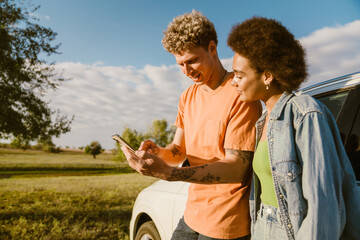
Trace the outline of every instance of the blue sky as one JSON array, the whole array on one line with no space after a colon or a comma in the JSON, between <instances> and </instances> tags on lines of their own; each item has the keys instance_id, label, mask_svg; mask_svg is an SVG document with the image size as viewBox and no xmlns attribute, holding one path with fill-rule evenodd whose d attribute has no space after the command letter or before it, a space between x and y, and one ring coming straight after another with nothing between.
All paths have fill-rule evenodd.
<instances>
[{"instance_id":1,"label":"blue sky","mask_svg":"<svg viewBox=\"0 0 360 240\"><path fill-rule=\"evenodd\" d=\"M334 26L338 24L344 24L360 17L360 0L354 0L226 0L222 1L216 0L185 0L181 1L165 0L148 1L130 0L41 0L32 2L42 5L38 13L42 16L50 16L49 20L42 18L42 23L50 27L59 34L57 40L62 43L62 55L56 56L55 61L78 61L88 64L100 61L107 65L114 65L142 67L147 64L161 65L174 63L172 56L163 50L161 42L162 33L173 17L195 9L200 11L213 21L218 32L219 44L219 54L221 58L231 57L233 53L226 45L226 38L228 33L233 25L255 15L274 18L282 22L298 38L304 37L316 30L326 26Z\"/></svg>"},{"instance_id":2,"label":"blue sky","mask_svg":"<svg viewBox=\"0 0 360 240\"><path fill-rule=\"evenodd\" d=\"M233 25L255 15L277 19L285 25L306 48L310 74L308 84L325 80L360 70L360 0L354 0L236 0L215 1L211 0L185 0L181 1L163 0L150 1L130 0L33 0L32 4L41 6L36 15L40 20L40 24L51 28L58 33L56 42L61 44L59 51L63 53L48 58L49 62L55 61L57 70L70 80L65 82L56 92L47 94L52 107L70 115L76 114L72 127L72 131L54 140L57 145L75 147L87 145L93 140L97 140L107 149L114 148L114 143L110 136L114 133L121 133L125 126L144 131L152 120L166 118L171 125L176 118L178 99L182 93L192 82L181 74L172 55L164 50L161 43L163 31L174 17L195 9L202 12L213 22L218 33L218 53L225 67L230 71L233 53L226 45L227 35Z\"/></svg>"}]
</instances>

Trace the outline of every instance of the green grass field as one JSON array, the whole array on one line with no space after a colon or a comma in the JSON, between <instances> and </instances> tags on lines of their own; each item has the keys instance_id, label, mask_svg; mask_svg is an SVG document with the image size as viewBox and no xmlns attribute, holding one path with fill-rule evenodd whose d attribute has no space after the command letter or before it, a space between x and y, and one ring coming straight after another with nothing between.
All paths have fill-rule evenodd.
<instances>
[{"instance_id":1,"label":"green grass field","mask_svg":"<svg viewBox=\"0 0 360 240\"><path fill-rule=\"evenodd\" d=\"M138 193L145 187L153 183L156 179L142 176L129 170L126 164L110 161L112 155L101 154L94 160L92 156L79 153L69 153L53 154L31 151L8 150L0 149L0 156L0 239L129 239L129 224L133 203Z\"/></svg>"},{"instance_id":2,"label":"green grass field","mask_svg":"<svg viewBox=\"0 0 360 240\"><path fill-rule=\"evenodd\" d=\"M62 175L82 175L101 174L128 173L133 172L130 167L126 163L111 161L111 158L115 156L111 154L99 154L95 160L91 155L88 155L80 152L76 152L48 153L39 151L29 150L25 151L16 149L6 149L0 148L0 178L22 176L33 177L41 175L46 175L53 176L57 174Z\"/></svg>"}]
</instances>

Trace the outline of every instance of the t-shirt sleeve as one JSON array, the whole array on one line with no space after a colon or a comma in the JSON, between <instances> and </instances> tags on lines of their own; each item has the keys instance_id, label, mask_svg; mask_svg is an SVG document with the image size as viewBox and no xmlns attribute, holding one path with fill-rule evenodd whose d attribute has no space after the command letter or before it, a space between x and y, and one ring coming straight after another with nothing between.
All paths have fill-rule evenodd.
<instances>
[{"instance_id":1,"label":"t-shirt sleeve","mask_svg":"<svg viewBox=\"0 0 360 240\"><path fill-rule=\"evenodd\" d=\"M175 125L176 127L184 129L184 110L185 100L186 92L183 92L181 96L179 101L177 117L176 116Z\"/></svg>"},{"instance_id":2,"label":"t-shirt sleeve","mask_svg":"<svg viewBox=\"0 0 360 240\"><path fill-rule=\"evenodd\" d=\"M224 144L224 148L246 151L254 151L255 146L256 136L255 124L261 115L262 107L260 101L249 102L251 103L244 102L238 99L236 105L232 108L228 125L226 130Z\"/></svg>"}]
</instances>

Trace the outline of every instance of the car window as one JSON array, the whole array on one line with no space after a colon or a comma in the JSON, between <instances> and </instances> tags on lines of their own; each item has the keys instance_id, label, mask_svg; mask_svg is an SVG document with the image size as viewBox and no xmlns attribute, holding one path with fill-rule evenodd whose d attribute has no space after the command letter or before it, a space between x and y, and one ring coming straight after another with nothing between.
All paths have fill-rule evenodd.
<instances>
[{"instance_id":1,"label":"car window","mask_svg":"<svg viewBox=\"0 0 360 240\"><path fill-rule=\"evenodd\" d=\"M360 111L358 111L356 115L356 120L355 118L354 124L349 135L349 139L348 140L345 148L355 173L357 181L360 181ZM333 114L335 118L337 118L344 103L350 91L346 91L344 92L335 93L324 96L318 97L315 97L326 105Z\"/></svg>"},{"instance_id":2,"label":"car window","mask_svg":"<svg viewBox=\"0 0 360 240\"><path fill-rule=\"evenodd\" d=\"M360 182L360 112L359 110L355 119L354 125L351 131L349 136L350 136L346 146L346 151L353 167L356 176L356 180Z\"/></svg>"},{"instance_id":3,"label":"car window","mask_svg":"<svg viewBox=\"0 0 360 240\"><path fill-rule=\"evenodd\" d=\"M344 103L349 92L350 91L345 91L347 92L343 92L331 94L330 95L324 96L317 98L319 100L327 106L336 119Z\"/></svg>"}]
</instances>

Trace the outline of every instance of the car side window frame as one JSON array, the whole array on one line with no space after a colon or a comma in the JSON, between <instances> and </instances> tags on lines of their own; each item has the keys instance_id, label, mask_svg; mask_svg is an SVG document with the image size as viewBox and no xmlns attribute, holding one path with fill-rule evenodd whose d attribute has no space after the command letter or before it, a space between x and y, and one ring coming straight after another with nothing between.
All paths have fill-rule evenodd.
<instances>
[{"instance_id":1,"label":"car side window frame","mask_svg":"<svg viewBox=\"0 0 360 240\"><path fill-rule=\"evenodd\" d=\"M359 85L354 88L349 90L349 93L342 107L338 116L337 116L336 120L338 127L343 139L342 138L345 147L347 143L348 142L350 133L355 123L355 119L360 107L360 85Z\"/></svg>"}]
</instances>

